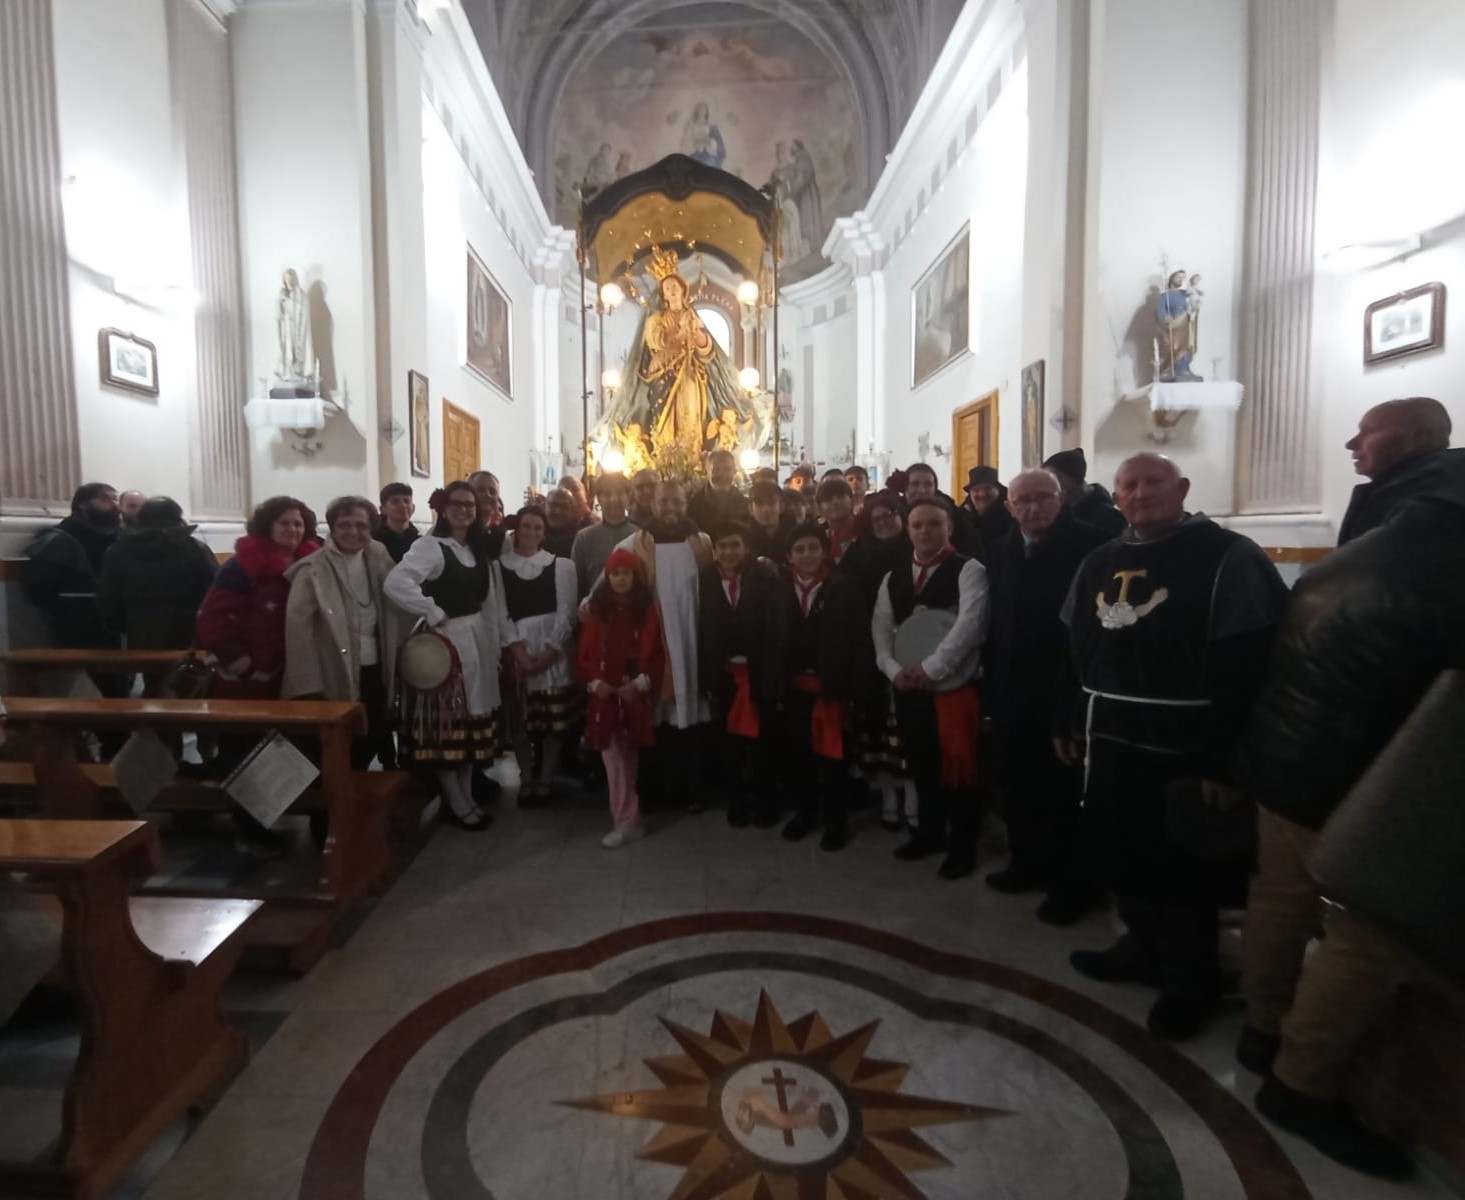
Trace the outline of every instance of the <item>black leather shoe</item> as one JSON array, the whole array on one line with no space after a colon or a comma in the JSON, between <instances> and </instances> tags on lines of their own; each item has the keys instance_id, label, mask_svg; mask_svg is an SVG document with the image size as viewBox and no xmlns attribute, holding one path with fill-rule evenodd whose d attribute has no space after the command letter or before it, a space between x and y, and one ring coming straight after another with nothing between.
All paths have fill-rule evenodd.
<instances>
[{"instance_id":1,"label":"black leather shoe","mask_svg":"<svg viewBox=\"0 0 1465 1200\"><path fill-rule=\"evenodd\" d=\"M943 841L923 837L918 834L912 837L894 851L894 858L904 861L918 861L944 852L946 847Z\"/></svg>"},{"instance_id":2,"label":"black leather shoe","mask_svg":"<svg viewBox=\"0 0 1465 1200\"><path fill-rule=\"evenodd\" d=\"M1111 947L1104 951L1078 950L1070 954L1070 964L1081 974L1096 981L1113 983L1134 982L1153 984L1157 983L1155 971L1133 938L1126 935Z\"/></svg>"},{"instance_id":3,"label":"black leather shoe","mask_svg":"<svg viewBox=\"0 0 1465 1200\"><path fill-rule=\"evenodd\" d=\"M1147 1017L1147 1026L1156 1037L1173 1042L1189 1041L1203 1031L1217 1011L1219 991L1178 991L1161 994L1152 1007Z\"/></svg>"},{"instance_id":4,"label":"black leather shoe","mask_svg":"<svg viewBox=\"0 0 1465 1200\"><path fill-rule=\"evenodd\" d=\"M1073 925L1089 912L1097 904L1091 897L1069 892L1054 892L1049 894L1036 910L1036 917L1045 923L1058 927L1065 927Z\"/></svg>"},{"instance_id":5,"label":"black leather shoe","mask_svg":"<svg viewBox=\"0 0 1465 1200\"><path fill-rule=\"evenodd\" d=\"M1263 1083L1255 1098L1256 1109L1271 1122L1307 1141L1323 1154L1344 1165L1366 1174L1392 1180L1405 1180L1413 1174L1413 1163L1406 1149L1398 1143L1368 1128L1341 1102L1319 1100L1294 1090L1272 1077Z\"/></svg>"},{"instance_id":6,"label":"black leather shoe","mask_svg":"<svg viewBox=\"0 0 1465 1200\"><path fill-rule=\"evenodd\" d=\"M986 876L986 886L1005 894L1018 894L1038 890L1042 885L1042 880L1033 872L1015 864Z\"/></svg>"},{"instance_id":7,"label":"black leather shoe","mask_svg":"<svg viewBox=\"0 0 1465 1200\"><path fill-rule=\"evenodd\" d=\"M729 804L727 811L727 821L729 826L735 828L746 828L750 822L749 814L745 805L737 800Z\"/></svg>"},{"instance_id":8,"label":"black leather shoe","mask_svg":"<svg viewBox=\"0 0 1465 1200\"><path fill-rule=\"evenodd\" d=\"M1244 1068L1253 1073L1264 1076L1270 1075L1274 1061L1280 1049L1281 1041L1279 1036L1267 1034L1247 1024L1243 1028L1235 1053L1236 1059Z\"/></svg>"},{"instance_id":9,"label":"black leather shoe","mask_svg":"<svg viewBox=\"0 0 1465 1200\"><path fill-rule=\"evenodd\" d=\"M815 823L801 815L795 815L784 827L782 835L785 840L796 842L802 839L814 830Z\"/></svg>"},{"instance_id":10,"label":"black leather shoe","mask_svg":"<svg viewBox=\"0 0 1465 1200\"><path fill-rule=\"evenodd\" d=\"M820 849L829 852L836 852L842 849L847 843L846 829L842 826L829 825L826 829L820 841Z\"/></svg>"},{"instance_id":11,"label":"black leather shoe","mask_svg":"<svg viewBox=\"0 0 1465 1200\"><path fill-rule=\"evenodd\" d=\"M753 823L759 829L768 829L777 825L781 819L781 815L776 807L760 807L754 812Z\"/></svg>"},{"instance_id":12,"label":"black leather shoe","mask_svg":"<svg viewBox=\"0 0 1465 1200\"><path fill-rule=\"evenodd\" d=\"M465 816L461 816L452 810L451 806L443 801L441 807L441 818L443 822L465 831L474 833L486 831L492 824L494 818L482 809L475 809Z\"/></svg>"},{"instance_id":13,"label":"black leather shoe","mask_svg":"<svg viewBox=\"0 0 1465 1200\"><path fill-rule=\"evenodd\" d=\"M970 851L962 850L953 850L945 859L938 870L939 877L948 881L954 881L973 875L976 868L976 855Z\"/></svg>"}]
</instances>

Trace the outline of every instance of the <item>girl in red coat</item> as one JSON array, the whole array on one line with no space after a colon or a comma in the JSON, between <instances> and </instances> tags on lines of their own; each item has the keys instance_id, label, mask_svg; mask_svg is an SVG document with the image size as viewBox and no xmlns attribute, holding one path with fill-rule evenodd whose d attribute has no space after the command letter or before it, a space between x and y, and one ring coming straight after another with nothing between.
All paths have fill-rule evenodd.
<instances>
[{"instance_id":1,"label":"girl in red coat","mask_svg":"<svg viewBox=\"0 0 1465 1200\"><path fill-rule=\"evenodd\" d=\"M664 664L664 646L654 600L639 560L629 550L615 550L607 560L605 574L589 599L581 630L578 661L579 677L590 693L586 744L601 751L606 770L614 828L601 842L607 848L617 848L643 836L636 785L639 751L652 743L652 696L659 691Z\"/></svg>"}]
</instances>

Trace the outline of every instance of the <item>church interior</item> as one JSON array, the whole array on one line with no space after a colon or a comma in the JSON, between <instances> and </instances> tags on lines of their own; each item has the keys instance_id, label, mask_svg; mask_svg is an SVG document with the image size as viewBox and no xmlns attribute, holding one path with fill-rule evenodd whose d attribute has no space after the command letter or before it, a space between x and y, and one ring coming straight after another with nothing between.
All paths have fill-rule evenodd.
<instances>
[{"instance_id":1,"label":"church interior","mask_svg":"<svg viewBox=\"0 0 1465 1200\"><path fill-rule=\"evenodd\" d=\"M0 1197L94 1200L1398 1200L1465 1196L1465 849L1459 733L1465 716L1465 387L1465 159L1447 149L1465 113L1465 5L1458 0L181 0L177 0L0 0ZM185 634L103 628L113 564L154 611L185 609ZM196 594L121 550L156 517L203 575ZM68 544L96 585L38 581ZM1062 577L1038 572L1057 530L1073 543Z\"/></svg>"}]
</instances>

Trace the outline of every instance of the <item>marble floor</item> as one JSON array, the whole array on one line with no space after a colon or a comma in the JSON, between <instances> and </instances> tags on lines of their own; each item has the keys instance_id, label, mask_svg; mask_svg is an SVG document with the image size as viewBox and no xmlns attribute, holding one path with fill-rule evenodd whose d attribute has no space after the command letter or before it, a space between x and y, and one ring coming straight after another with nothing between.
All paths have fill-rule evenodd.
<instances>
[{"instance_id":1,"label":"marble floor","mask_svg":"<svg viewBox=\"0 0 1465 1200\"><path fill-rule=\"evenodd\" d=\"M899 864L890 856L897 839L865 815L843 853L784 843L774 831L730 830L720 812L661 817L646 840L614 853L599 846L607 817L588 802L518 812L508 800L486 836L440 830L349 938L302 981L252 974L236 979L229 1000L255 1039L254 1060L210 1114L156 1151L123 1194L154 1200L699 1200L859 1200L863 1197L1139 1200L1399 1200L1457 1195L1427 1170L1411 1185L1386 1185L1346 1172L1286 1135L1274 1136L1249 1109L1256 1082L1231 1060L1239 1012L1181 1051L1153 1040L1144 1030L1145 991L1082 980L1065 962L1071 948L1108 944L1113 918L1097 913L1072 930L1052 930L1031 917L1034 898L997 896L976 879L945 884L930 864Z\"/></svg>"}]
</instances>

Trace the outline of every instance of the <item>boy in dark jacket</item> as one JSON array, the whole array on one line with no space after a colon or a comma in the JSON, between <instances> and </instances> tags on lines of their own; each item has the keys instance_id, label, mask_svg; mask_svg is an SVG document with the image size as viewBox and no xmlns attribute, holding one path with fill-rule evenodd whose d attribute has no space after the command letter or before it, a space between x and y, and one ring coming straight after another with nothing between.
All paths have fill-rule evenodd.
<instances>
[{"instance_id":1,"label":"boy in dark jacket","mask_svg":"<svg viewBox=\"0 0 1465 1200\"><path fill-rule=\"evenodd\" d=\"M97 604L103 621L110 630L123 636L129 649L148 650L186 649L195 643L196 616L219 568L216 556L193 536L194 527L185 524L180 506L166 496L148 500L135 515L134 526L123 533L104 558Z\"/></svg>"},{"instance_id":2,"label":"boy in dark jacket","mask_svg":"<svg viewBox=\"0 0 1465 1200\"><path fill-rule=\"evenodd\" d=\"M787 557L789 566L770 610L761 709L768 718L777 712L798 810L782 832L787 840L798 841L823 824L822 849L833 851L843 848L847 834L847 757L856 748L844 729L851 702L865 698L874 656L864 602L855 583L831 567L824 531L810 522L794 529Z\"/></svg>"},{"instance_id":3,"label":"boy in dark jacket","mask_svg":"<svg viewBox=\"0 0 1465 1200\"><path fill-rule=\"evenodd\" d=\"M770 788L757 791L767 776L767 731L763 726L758 700L765 666L765 633L777 583L772 571L749 556L747 527L734 522L715 527L712 533L714 561L701 570L699 580L699 679L711 702L717 760L727 791L728 823L736 827L747 826L751 815L761 828L777 823L777 800Z\"/></svg>"}]
</instances>

